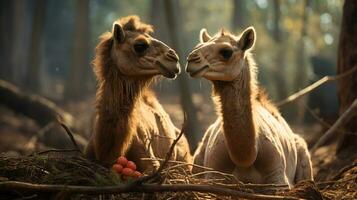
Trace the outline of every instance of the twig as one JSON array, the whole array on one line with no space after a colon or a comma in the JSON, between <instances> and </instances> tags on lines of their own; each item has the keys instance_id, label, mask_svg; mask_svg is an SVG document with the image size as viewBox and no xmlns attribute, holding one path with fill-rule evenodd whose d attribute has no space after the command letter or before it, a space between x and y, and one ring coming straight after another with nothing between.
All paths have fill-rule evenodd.
<instances>
[{"instance_id":1,"label":"twig","mask_svg":"<svg viewBox=\"0 0 357 200\"><path fill-rule=\"evenodd\" d=\"M77 143L74 138L72 131L58 118L58 121L60 124L64 129L68 135L75 148L82 154L84 153L80 150L80 149Z\"/></svg>"},{"instance_id":2,"label":"twig","mask_svg":"<svg viewBox=\"0 0 357 200\"><path fill-rule=\"evenodd\" d=\"M15 199L16 200L25 200L38 198L39 197L35 194L30 196L25 196Z\"/></svg>"},{"instance_id":3,"label":"twig","mask_svg":"<svg viewBox=\"0 0 357 200\"><path fill-rule=\"evenodd\" d=\"M315 119L323 126L328 129L331 128L332 125L329 123L325 122L323 118L319 116L309 107L305 104L304 103L302 104L311 116ZM335 131L340 132L340 134L357 135L357 133L352 132L343 130L342 129L338 129Z\"/></svg>"},{"instance_id":4,"label":"twig","mask_svg":"<svg viewBox=\"0 0 357 200\"><path fill-rule=\"evenodd\" d=\"M343 174L354 167L356 167L357 165L357 159L351 164L346 166L339 170L339 171L332 179L332 180L336 180L340 179Z\"/></svg>"},{"instance_id":5,"label":"twig","mask_svg":"<svg viewBox=\"0 0 357 200\"><path fill-rule=\"evenodd\" d=\"M324 121L324 119L323 119L308 106L304 103L301 103L311 116L317 121L324 127L328 129L331 128L332 125Z\"/></svg>"},{"instance_id":6,"label":"twig","mask_svg":"<svg viewBox=\"0 0 357 200\"><path fill-rule=\"evenodd\" d=\"M285 184L249 184L251 183L243 184L245 183L234 184L216 183L214 184L218 185L231 188L239 188L256 189L262 189L260 188L267 189L265 188L272 189L278 189L276 188L283 189L289 189L289 186Z\"/></svg>"},{"instance_id":7,"label":"twig","mask_svg":"<svg viewBox=\"0 0 357 200\"><path fill-rule=\"evenodd\" d=\"M191 166L197 167L205 170L213 170L213 168L206 167L199 165L191 163L184 162L182 161L178 161L170 160L167 162L172 163L181 164L185 164ZM155 160L151 158L150 158L142 158L140 159L144 161L148 161ZM161 162L162 162L165 160L160 158L156 158L154 159Z\"/></svg>"},{"instance_id":8,"label":"twig","mask_svg":"<svg viewBox=\"0 0 357 200\"><path fill-rule=\"evenodd\" d=\"M175 147L178 141L179 141L183 134L186 130L187 122L187 118L185 113L184 118L184 120L181 131L180 132L177 138L175 139L170 147L170 148L166 155L164 162L162 163L157 171L157 173L159 173L166 167L169 162L169 161L172 156L173 152L175 149Z\"/></svg>"},{"instance_id":9,"label":"twig","mask_svg":"<svg viewBox=\"0 0 357 200\"><path fill-rule=\"evenodd\" d=\"M233 178L235 179L236 177L232 174L230 174L218 171L210 170L212 171L206 171L200 172L190 175L190 177L194 177L199 176L205 174L217 174L222 176L223 177L228 177ZM239 182L238 180L235 181Z\"/></svg>"},{"instance_id":10,"label":"twig","mask_svg":"<svg viewBox=\"0 0 357 200\"><path fill-rule=\"evenodd\" d=\"M186 115L184 115L184 120L181 131L180 132L178 136L173 142L171 145L169 150L166 155L165 159L161 165L159 167L157 171L148 176L141 177L131 183L133 185L140 185L145 182L147 182L151 180L155 180L156 178L160 177L160 174L169 162L170 158L171 158L176 145L179 140L182 136L185 131L186 127L186 123L187 119L186 120Z\"/></svg>"},{"instance_id":11,"label":"twig","mask_svg":"<svg viewBox=\"0 0 357 200\"><path fill-rule=\"evenodd\" d=\"M36 153L38 154L43 154L57 152L81 152L77 149L49 149L51 150L47 150Z\"/></svg>"},{"instance_id":12,"label":"twig","mask_svg":"<svg viewBox=\"0 0 357 200\"><path fill-rule=\"evenodd\" d=\"M49 149L51 150L46 150L35 153L32 153L27 156L32 156L36 154L40 155L43 154L55 152L78 152L78 149Z\"/></svg>"},{"instance_id":13,"label":"twig","mask_svg":"<svg viewBox=\"0 0 357 200\"><path fill-rule=\"evenodd\" d=\"M327 140L328 140L335 134L339 132L335 131L344 124L354 115L356 115L357 109L357 99L355 99L348 109L342 114L339 118L332 126L314 145L311 149L310 152L312 155L316 151L318 147L325 144Z\"/></svg>"},{"instance_id":14,"label":"twig","mask_svg":"<svg viewBox=\"0 0 357 200\"><path fill-rule=\"evenodd\" d=\"M270 195L258 194L249 193L217 186L206 185L190 184L184 184L166 185L168 184L158 185L148 184L136 185L134 186L130 184L115 186L96 187L94 186L78 186L58 185L54 185L36 184L14 181L5 181L0 183L0 190L16 190L36 192L51 192L55 193L65 191L71 194L110 194L133 193L143 193L166 192L199 192L216 194L226 196L233 196L248 199L279 199L296 200L301 198L285 196Z\"/></svg>"},{"instance_id":15,"label":"twig","mask_svg":"<svg viewBox=\"0 0 357 200\"><path fill-rule=\"evenodd\" d=\"M328 181L321 182L317 182L316 185L318 188L319 189L324 189L328 186L336 184L344 183L352 181L355 181L356 177L351 177L353 178L349 178L344 180Z\"/></svg>"},{"instance_id":16,"label":"twig","mask_svg":"<svg viewBox=\"0 0 357 200\"><path fill-rule=\"evenodd\" d=\"M357 66L356 66L345 72L335 76L326 76L322 78L314 83L295 93L291 95L285 99L275 104L279 107L292 102L298 99L314 90L324 84L328 82L336 81L337 80L345 77L351 74L356 71L357 71Z\"/></svg>"}]
</instances>

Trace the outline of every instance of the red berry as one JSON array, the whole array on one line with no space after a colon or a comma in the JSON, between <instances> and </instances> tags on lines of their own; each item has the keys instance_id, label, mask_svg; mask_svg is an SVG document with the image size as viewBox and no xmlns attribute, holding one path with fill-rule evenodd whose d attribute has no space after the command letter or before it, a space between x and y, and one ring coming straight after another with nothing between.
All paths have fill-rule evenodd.
<instances>
[{"instance_id":1,"label":"red berry","mask_svg":"<svg viewBox=\"0 0 357 200\"><path fill-rule=\"evenodd\" d=\"M121 156L117 159L117 163L122 165L124 167L127 165L128 161L126 157L122 156Z\"/></svg>"},{"instance_id":2,"label":"red berry","mask_svg":"<svg viewBox=\"0 0 357 200\"><path fill-rule=\"evenodd\" d=\"M116 173L121 173L123 169L123 166L120 164L114 164L112 167L114 171L118 172Z\"/></svg>"},{"instance_id":3,"label":"red berry","mask_svg":"<svg viewBox=\"0 0 357 200\"><path fill-rule=\"evenodd\" d=\"M126 167L131 169L135 171L136 169L137 168L135 163L131 161L128 161Z\"/></svg>"},{"instance_id":4,"label":"red berry","mask_svg":"<svg viewBox=\"0 0 357 200\"><path fill-rule=\"evenodd\" d=\"M122 174L126 176L133 176L134 171L132 169L128 168L124 168L122 171Z\"/></svg>"},{"instance_id":5,"label":"red berry","mask_svg":"<svg viewBox=\"0 0 357 200\"><path fill-rule=\"evenodd\" d=\"M139 171L135 171L133 175L133 176L138 178L142 176L142 175Z\"/></svg>"}]
</instances>

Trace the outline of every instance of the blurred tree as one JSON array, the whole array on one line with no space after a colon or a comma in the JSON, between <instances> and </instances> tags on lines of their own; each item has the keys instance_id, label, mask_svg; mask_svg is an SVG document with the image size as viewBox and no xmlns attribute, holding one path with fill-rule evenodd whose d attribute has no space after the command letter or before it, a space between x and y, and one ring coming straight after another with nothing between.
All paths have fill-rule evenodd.
<instances>
[{"instance_id":1,"label":"blurred tree","mask_svg":"<svg viewBox=\"0 0 357 200\"><path fill-rule=\"evenodd\" d=\"M273 32L272 32L274 40L278 49L275 56L275 64L274 68L275 80L276 81L275 86L277 89L277 95L279 99L282 99L286 97L288 93L287 90L287 86L285 76L286 69L285 62L285 50L283 40L283 34L282 32L280 22L281 24L281 9L280 11L281 1L279 0L273 0Z\"/></svg>"},{"instance_id":2,"label":"blurred tree","mask_svg":"<svg viewBox=\"0 0 357 200\"><path fill-rule=\"evenodd\" d=\"M308 18L309 11L311 2L310 0L305 0L303 4L301 24L301 28L300 39L297 46L296 61L294 86L294 90L296 91L301 88L305 87L308 84L309 80L307 70L308 69L307 56L305 50L305 40L307 36ZM299 99L299 105L297 111L297 115L296 117L297 123L301 123L303 121L305 114L305 110L304 106L307 99L306 97Z\"/></svg>"},{"instance_id":3,"label":"blurred tree","mask_svg":"<svg viewBox=\"0 0 357 200\"><path fill-rule=\"evenodd\" d=\"M47 69L46 72L50 78L56 78L65 79L66 75L66 71L70 68L69 66L71 63L71 53L70 49L73 48L73 44L75 13L76 2L71 0L64 0L60 1L52 0L46 0L47 2L46 8L47 10L45 26L44 43L44 54L43 52L44 61L43 63Z\"/></svg>"},{"instance_id":4,"label":"blurred tree","mask_svg":"<svg viewBox=\"0 0 357 200\"><path fill-rule=\"evenodd\" d=\"M23 51L24 47L26 47L25 37L26 31L26 23L28 23L26 19L27 9L27 5L26 0L14 0L13 21L14 19L13 26L13 33L15 33L11 36L13 37L12 43L11 62L11 67L13 70L12 79L14 84L21 85L23 76L22 78L23 73L25 70L25 64L24 60L26 60L26 51Z\"/></svg>"},{"instance_id":5,"label":"blurred tree","mask_svg":"<svg viewBox=\"0 0 357 200\"><path fill-rule=\"evenodd\" d=\"M41 88L41 75L40 77L41 69L41 52L43 32L46 8L46 0L37 0L35 4L34 14L32 24L32 30L30 40L30 45L28 50L29 52L28 70L26 74L25 81L25 87L30 90L34 92L39 92Z\"/></svg>"},{"instance_id":6,"label":"blurred tree","mask_svg":"<svg viewBox=\"0 0 357 200\"><path fill-rule=\"evenodd\" d=\"M169 43L170 41L168 31L168 26L167 19L165 16L164 4L164 0L151 0L150 19L151 23L155 28L154 36L166 43Z\"/></svg>"},{"instance_id":7,"label":"blurred tree","mask_svg":"<svg viewBox=\"0 0 357 200\"><path fill-rule=\"evenodd\" d=\"M245 0L231 0L233 1L232 22L232 31L236 31L239 29L244 29L248 23L247 20L248 19L249 19L248 13L246 8L246 4Z\"/></svg>"},{"instance_id":8,"label":"blurred tree","mask_svg":"<svg viewBox=\"0 0 357 200\"><path fill-rule=\"evenodd\" d=\"M342 21L339 44L337 70L339 75L340 74L353 68L357 67L357 11L357 1L353 0L345 0L343 8L343 14ZM357 71L345 78L339 80L338 85L338 93L340 105L340 114L342 114L352 103L357 97ZM339 150L341 150L350 147L355 148L357 145L357 134L344 134L339 143ZM345 125L344 128L346 132L353 133L357 133L357 117L353 116Z\"/></svg>"},{"instance_id":9,"label":"blurred tree","mask_svg":"<svg viewBox=\"0 0 357 200\"><path fill-rule=\"evenodd\" d=\"M279 43L280 42L282 41L282 32L280 24L281 18L281 12L280 7L281 3L280 0L273 0L273 37L275 41Z\"/></svg>"},{"instance_id":10,"label":"blurred tree","mask_svg":"<svg viewBox=\"0 0 357 200\"><path fill-rule=\"evenodd\" d=\"M307 71L305 49L305 39L307 35L308 19L308 14L311 1L307 0L304 0L302 16L301 23L301 29L300 38L299 42L297 46L297 52L296 61L297 65L295 71L296 69L296 74L294 82L294 90L296 90L300 88L305 87L308 82L307 75Z\"/></svg>"},{"instance_id":11,"label":"blurred tree","mask_svg":"<svg viewBox=\"0 0 357 200\"><path fill-rule=\"evenodd\" d=\"M338 112L339 106L337 94L337 84L326 84L322 86L317 90L311 93L308 98L308 106L313 110L317 110L319 115L322 119L328 123L333 124L338 117ZM314 78L308 83L311 84L317 81L325 76L336 76L336 67L335 63L330 60L329 58L325 58L321 56L311 56L310 61L314 75ZM306 122L316 122L312 115L306 115Z\"/></svg>"},{"instance_id":12,"label":"blurred tree","mask_svg":"<svg viewBox=\"0 0 357 200\"><path fill-rule=\"evenodd\" d=\"M12 81L13 73L13 69L11 66L11 54L12 50L13 22L13 16L12 14L14 6L14 1L12 1L6 0L8 1L2 0L4 1L0 1L0 57L1 61L0 70L0 78L10 81Z\"/></svg>"},{"instance_id":13,"label":"blurred tree","mask_svg":"<svg viewBox=\"0 0 357 200\"><path fill-rule=\"evenodd\" d=\"M77 0L76 10L74 39L74 43L72 55L72 63L69 72L68 76L68 80L65 87L65 95L66 99L77 100L83 98L83 94L84 94L88 91L87 84L90 70L89 63L89 40L90 36L89 25L89 0Z\"/></svg>"},{"instance_id":14,"label":"blurred tree","mask_svg":"<svg viewBox=\"0 0 357 200\"><path fill-rule=\"evenodd\" d=\"M192 99L192 94L188 78L186 73L182 73L178 78L180 91L181 104L185 113L187 117L187 130L186 135L188 139L190 146L191 151L195 150L199 141L198 136L202 131L197 118L197 111ZM170 38L172 46L178 53L181 61L181 66L183 66L184 54L184 48L182 40L182 33L183 29L182 22L178 18L180 12L180 15L184 15L178 0L165 0L164 2L165 14L167 19L169 31Z\"/></svg>"},{"instance_id":15,"label":"blurred tree","mask_svg":"<svg viewBox=\"0 0 357 200\"><path fill-rule=\"evenodd\" d=\"M276 46L276 50L273 61L274 65L272 69L275 82L276 93L277 99L283 99L287 97L288 93L286 74L287 73L286 56L286 50L285 46L286 44L283 39L283 32L281 26L281 0L273 0L273 22L272 37L274 42ZM286 117L291 118L292 114L290 114L290 107L283 107L282 112Z\"/></svg>"}]
</instances>

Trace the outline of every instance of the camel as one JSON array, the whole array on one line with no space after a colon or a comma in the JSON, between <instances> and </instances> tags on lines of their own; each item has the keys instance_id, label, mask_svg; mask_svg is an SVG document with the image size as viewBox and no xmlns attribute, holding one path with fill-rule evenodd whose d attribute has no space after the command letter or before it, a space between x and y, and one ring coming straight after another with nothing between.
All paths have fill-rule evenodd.
<instances>
[{"instance_id":1,"label":"camel","mask_svg":"<svg viewBox=\"0 0 357 200\"><path fill-rule=\"evenodd\" d=\"M256 37L255 29L249 26L241 35L236 36L223 29L212 37L207 32L205 28L200 31L200 43L192 50L187 59L186 71L192 78L204 78L210 81L213 86L212 96L219 118L207 129L202 140L194 154L194 163L220 171L233 174L239 180L246 183L262 183L285 184L291 186L302 180L313 180L311 159L304 139L294 133L274 105L270 103L265 93L259 89L257 81L257 68L250 51L254 45ZM193 173L198 172L199 168L194 168Z\"/></svg>"},{"instance_id":2,"label":"camel","mask_svg":"<svg viewBox=\"0 0 357 200\"><path fill-rule=\"evenodd\" d=\"M162 75L167 78L174 79L180 72L179 59L175 51L162 42L149 35L153 32L152 26L144 23L136 16L129 16L114 21L112 32L106 32L100 37L100 41L96 48L96 54L93 63L93 67L98 83L96 95L96 110L92 135L85 151L87 156L104 164L113 164L116 158L122 155L135 162L138 170L146 172L158 167L158 161L144 161L140 158L164 158L174 140L180 132L175 126L149 87L158 75ZM187 140L183 135L175 148L172 159L192 163L192 158Z\"/></svg>"}]
</instances>

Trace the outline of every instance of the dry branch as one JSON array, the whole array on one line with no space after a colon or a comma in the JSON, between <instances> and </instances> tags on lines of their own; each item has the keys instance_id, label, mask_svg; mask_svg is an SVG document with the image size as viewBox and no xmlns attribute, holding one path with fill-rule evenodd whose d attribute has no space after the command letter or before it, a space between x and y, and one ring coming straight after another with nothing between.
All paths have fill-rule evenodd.
<instances>
[{"instance_id":1,"label":"dry branch","mask_svg":"<svg viewBox=\"0 0 357 200\"><path fill-rule=\"evenodd\" d=\"M187 122L187 118L185 113L184 118L184 120L181 131L180 132L176 139L175 139L170 147L170 148L166 155L164 162L162 163L157 171L159 173L166 167L169 161L173 154L173 152L175 149L175 147L177 143L180 139L186 130Z\"/></svg>"},{"instance_id":2,"label":"dry branch","mask_svg":"<svg viewBox=\"0 0 357 200\"><path fill-rule=\"evenodd\" d=\"M57 152L57 153L72 152L79 152L78 149L48 149L50 150L46 150L35 153L30 154L29 156L32 156L36 154L40 155L43 154L52 153Z\"/></svg>"},{"instance_id":3,"label":"dry branch","mask_svg":"<svg viewBox=\"0 0 357 200\"><path fill-rule=\"evenodd\" d=\"M168 184L158 185L149 184L135 185L129 184L118 186L95 187L93 186L79 186L57 185L35 184L22 182L12 181L5 181L0 183L0 190L12 190L25 191L38 192L57 193L65 191L71 194L110 194L133 193L143 193L166 192L185 192L189 191L194 192L199 192L216 194L224 196L231 196L243 198L248 199L279 199L296 200L300 198L294 197L271 195L257 194L249 193L217 186L207 185L188 184L184 184L166 185Z\"/></svg>"},{"instance_id":4,"label":"dry branch","mask_svg":"<svg viewBox=\"0 0 357 200\"><path fill-rule=\"evenodd\" d=\"M316 121L324 127L328 129L331 128L332 125L324 121L324 119L323 119L316 113L307 105L305 103L301 103L301 104ZM339 131L341 131L340 129Z\"/></svg>"},{"instance_id":5,"label":"dry branch","mask_svg":"<svg viewBox=\"0 0 357 200\"><path fill-rule=\"evenodd\" d=\"M311 154L314 154L318 147L325 144L334 134L338 133L338 128L342 126L352 117L357 114L357 99L355 99L348 109L342 114L339 118L325 134L318 140L310 150Z\"/></svg>"},{"instance_id":6,"label":"dry branch","mask_svg":"<svg viewBox=\"0 0 357 200\"><path fill-rule=\"evenodd\" d=\"M206 167L192 163L189 163L181 161L172 160L168 160L169 163L181 164L184 165L197 167L205 170L213 170L213 168ZM164 160L165 159L158 158L152 159L154 158L141 158L141 160L146 161L158 161L163 162Z\"/></svg>"},{"instance_id":7,"label":"dry branch","mask_svg":"<svg viewBox=\"0 0 357 200\"><path fill-rule=\"evenodd\" d=\"M58 120L60 124L64 129L68 135L70 139L77 151L78 151L83 154L74 137L74 135L70 129L70 128L65 125L59 118Z\"/></svg>"},{"instance_id":8,"label":"dry branch","mask_svg":"<svg viewBox=\"0 0 357 200\"><path fill-rule=\"evenodd\" d=\"M322 85L326 83L338 80L352 74L353 72L357 71L357 66L356 66L345 72L335 76L326 76L322 78L314 83L295 93L291 95L285 99L276 103L276 105L280 107L288 103L290 103L304 96Z\"/></svg>"}]
</instances>

